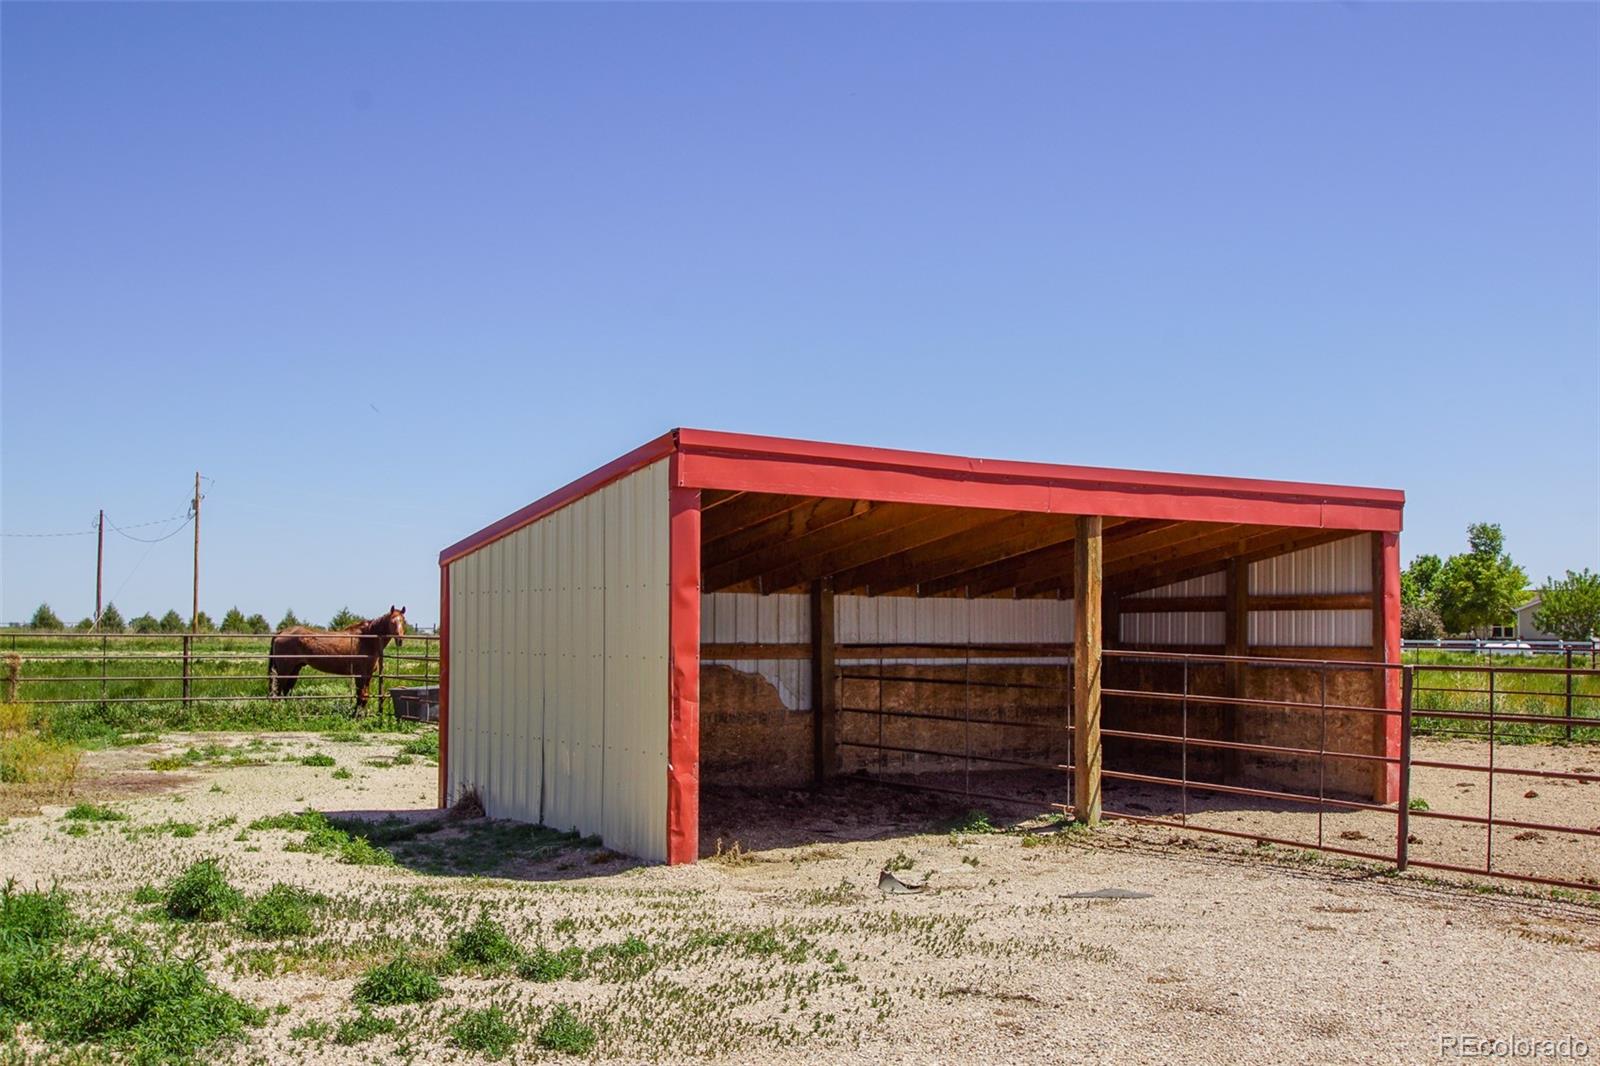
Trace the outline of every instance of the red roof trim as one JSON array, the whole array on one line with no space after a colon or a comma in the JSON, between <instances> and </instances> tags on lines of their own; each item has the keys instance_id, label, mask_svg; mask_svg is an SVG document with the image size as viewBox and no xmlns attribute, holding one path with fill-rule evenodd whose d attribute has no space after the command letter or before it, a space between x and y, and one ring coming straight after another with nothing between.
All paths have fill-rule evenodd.
<instances>
[{"instance_id":1,"label":"red roof trim","mask_svg":"<svg viewBox=\"0 0 1600 1066\"><path fill-rule=\"evenodd\" d=\"M1048 512L1270 524L1380 532L1400 531L1405 493L1389 489L996 460L678 428L445 549L439 557L444 565L507 535L637 469L676 451L680 455L673 487L772 492Z\"/></svg>"}]
</instances>

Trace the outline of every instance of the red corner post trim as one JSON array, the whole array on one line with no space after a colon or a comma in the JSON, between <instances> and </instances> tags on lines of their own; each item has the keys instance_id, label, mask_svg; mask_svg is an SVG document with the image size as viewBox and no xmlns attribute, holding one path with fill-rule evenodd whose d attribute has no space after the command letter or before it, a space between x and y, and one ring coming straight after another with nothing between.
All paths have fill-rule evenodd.
<instances>
[{"instance_id":1,"label":"red corner post trim","mask_svg":"<svg viewBox=\"0 0 1600 1066\"><path fill-rule=\"evenodd\" d=\"M438 723L439 745L438 788L438 806L442 809L448 805L449 688L450 596L449 564L440 564L440 579L439 704Z\"/></svg>"},{"instance_id":2,"label":"red corner post trim","mask_svg":"<svg viewBox=\"0 0 1600 1066\"><path fill-rule=\"evenodd\" d=\"M1391 664L1400 664L1402 654L1401 635L1401 583L1399 533L1382 533L1381 538L1382 566L1382 609L1384 613L1384 660ZM1400 670L1396 668L1384 670L1384 707L1398 712L1402 703ZM1385 717L1385 756L1397 760L1400 754L1401 722L1397 715ZM1386 764L1384 802L1391 802L1398 798L1401 768L1397 761Z\"/></svg>"},{"instance_id":3,"label":"red corner post trim","mask_svg":"<svg viewBox=\"0 0 1600 1066\"><path fill-rule=\"evenodd\" d=\"M700 491L678 487L678 456L673 454L669 471L669 716L667 800L667 860L669 864L694 863L698 856L699 743L699 670L701 551Z\"/></svg>"}]
</instances>

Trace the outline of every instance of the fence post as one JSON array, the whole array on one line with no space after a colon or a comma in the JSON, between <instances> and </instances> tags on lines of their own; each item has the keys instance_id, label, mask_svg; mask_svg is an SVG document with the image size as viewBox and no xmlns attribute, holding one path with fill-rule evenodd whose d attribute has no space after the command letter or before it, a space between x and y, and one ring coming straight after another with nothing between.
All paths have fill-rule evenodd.
<instances>
[{"instance_id":1,"label":"fence post","mask_svg":"<svg viewBox=\"0 0 1600 1066\"><path fill-rule=\"evenodd\" d=\"M1402 669L1401 727L1396 857L1396 872L1405 872L1408 864L1409 836L1410 783L1412 730L1412 692L1414 667L1405 665Z\"/></svg>"},{"instance_id":2,"label":"fence post","mask_svg":"<svg viewBox=\"0 0 1600 1066\"><path fill-rule=\"evenodd\" d=\"M1565 735L1567 740L1571 740L1573 733L1573 698L1572 651L1569 645L1565 650L1565 720Z\"/></svg>"},{"instance_id":3,"label":"fence post","mask_svg":"<svg viewBox=\"0 0 1600 1066\"><path fill-rule=\"evenodd\" d=\"M191 634L185 633L182 638L183 660L182 691L182 698L186 708L190 697L191 687Z\"/></svg>"}]
</instances>

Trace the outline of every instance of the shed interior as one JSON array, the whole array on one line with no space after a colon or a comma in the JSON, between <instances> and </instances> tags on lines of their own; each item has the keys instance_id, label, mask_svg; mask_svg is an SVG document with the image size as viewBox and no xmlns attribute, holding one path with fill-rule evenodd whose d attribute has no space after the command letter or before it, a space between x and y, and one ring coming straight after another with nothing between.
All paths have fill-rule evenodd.
<instances>
[{"instance_id":1,"label":"shed interior","mask_svg":"<svg viewBox=\"0 0 1600 1066\"><path fill-rule=\"evenodd\" d=\"M706 489L701 495L700 779L703 822L725 824L753 789L786 789L858 778L978 801L1045 808L1070 804L1075 515ZM1384 674L1360 663L1382 661L1381 556L1375 534L1336 529L1105 517L1101 539L1106 805L1135 789L1150 811L1150 789L1135 776L1185 777L1190 782L1304 790L1309 774L1329 796L1382 797L1382 766L1355 758L1324 760L1206 745L1252 743L1365 754L1383 752L1383 718L1324 706L1383 706ZM1194 660L1195 653L1283 660L1283 665ZM1304 667L1296 659L1348 661L1348 668ZM714 849L716 833L704 832L701 851Z\"/></svg>"}]
</instances>

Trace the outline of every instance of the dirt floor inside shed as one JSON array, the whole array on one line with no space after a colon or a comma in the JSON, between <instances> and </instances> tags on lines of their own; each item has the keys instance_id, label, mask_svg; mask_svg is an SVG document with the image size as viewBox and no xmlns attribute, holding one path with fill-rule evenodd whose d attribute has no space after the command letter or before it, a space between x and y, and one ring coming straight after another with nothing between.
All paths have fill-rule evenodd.
<instances>
[{"instance_id":1,"label":"dirt floor inside shed","mask_svg":"<svg viewBox=\"0 0 1600 1066\"><path fill-rule=\"evenodd\" d=\"M443 820L431 807L437 768L423 758L401 759L394 737L342 741L314 735L165 736L158 744L88 755L85 767L127 790L88 786L125 821L67 820L63 804L0 825L0 875L26 886L59 884L101 938L124 932L169 951L198 952L218 985L272 1011L239 1042L206 1049L207 1062L471 1060L450 1031L466 1009L500 1004L516 1032L510 1061L560 1060L536 1036L559 1004L595 1030L598 1061L883 1062L1405 1062L1435 1060L1445 1037L1577 1037L1600 1049L1600 897L1549 899L1385 875L1348 863L1126 823L1084 834L1041 819L1011 826L996 809L985 824L962 802L854 784L845 805L799 791L707 790L702 831L709 860L686 868L642 867L589 840L483 819ZM175 924L149 901L192 861L214 856L249 898L281 880L322 894L312 935L260 940L234 922ZM403 950L441 971L445 997L422 1005L376 1008L397 1031L343 1044L336 1026L357 1016L351 993L364 971ZM523 951L575 949L580 965L554 980L450 964L449 941L480 914L496 920ZM251 828L259 818L311 809L329 814L349 839L363 838L394 860L370 866L339 861L363 855L292 828ZM886 895L878 886L885 867L923 892ZM1140 899L1082 898L1106 887L1150 894Z\"/></svg>"}]
</instances>

